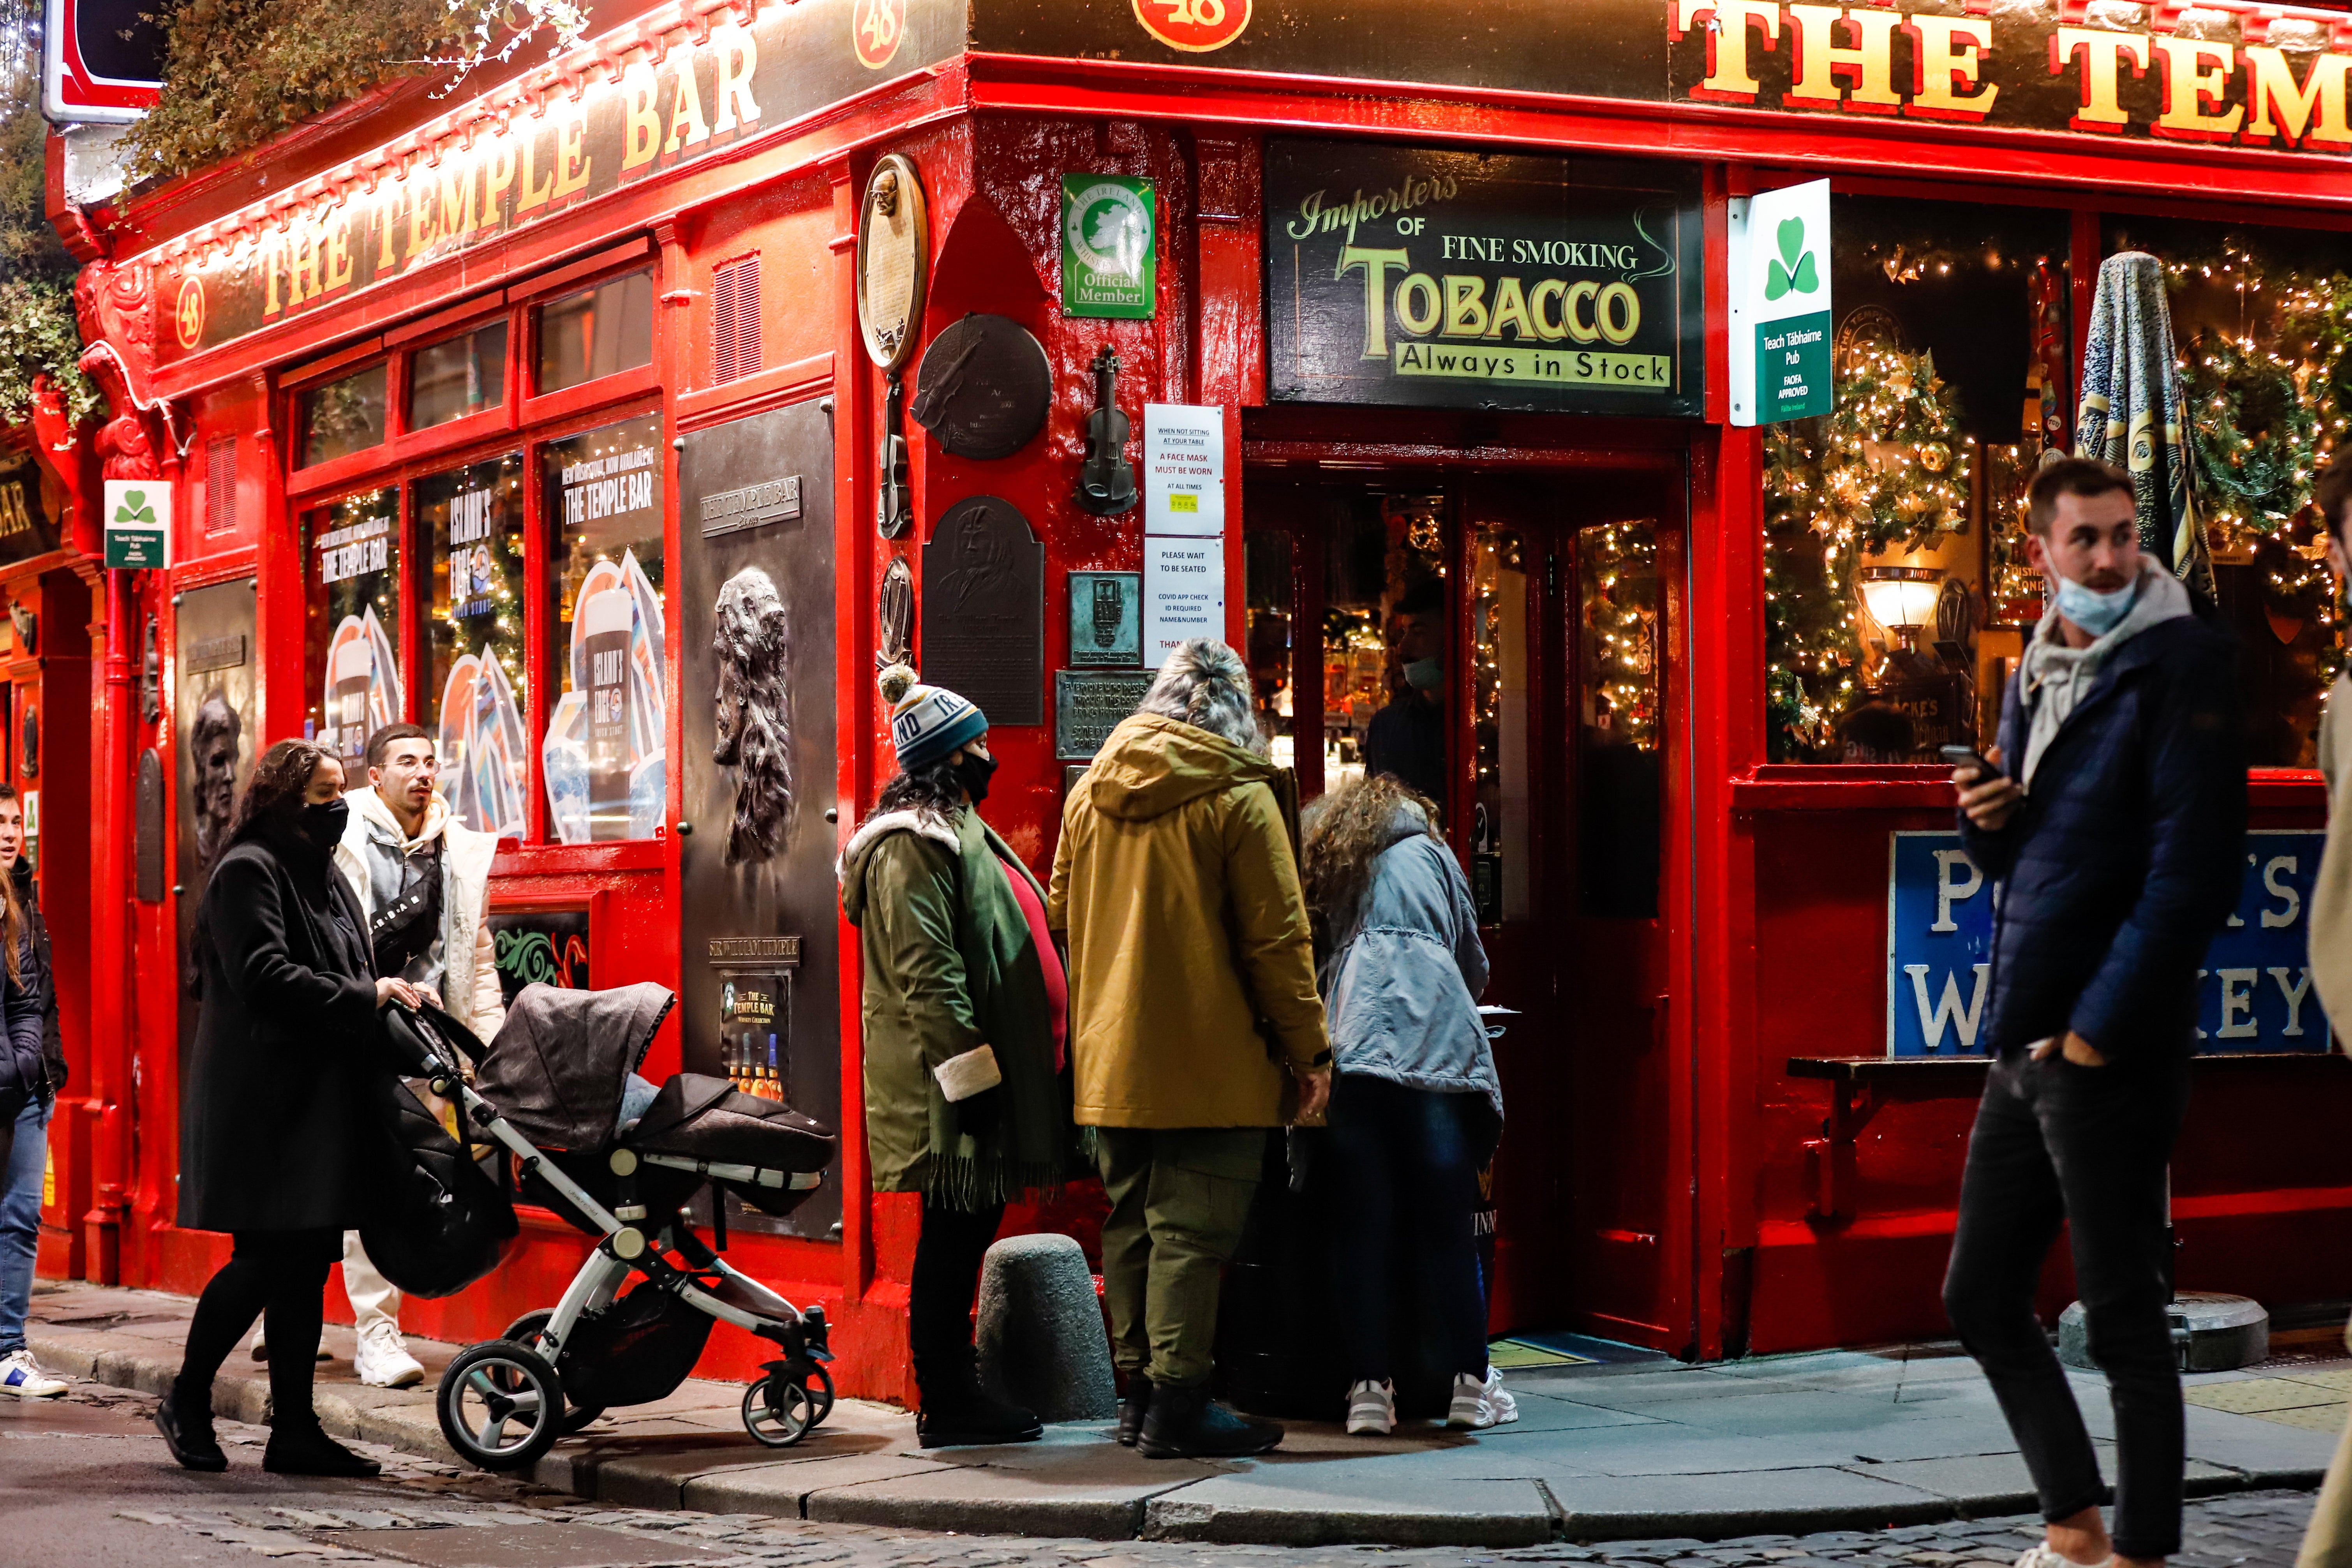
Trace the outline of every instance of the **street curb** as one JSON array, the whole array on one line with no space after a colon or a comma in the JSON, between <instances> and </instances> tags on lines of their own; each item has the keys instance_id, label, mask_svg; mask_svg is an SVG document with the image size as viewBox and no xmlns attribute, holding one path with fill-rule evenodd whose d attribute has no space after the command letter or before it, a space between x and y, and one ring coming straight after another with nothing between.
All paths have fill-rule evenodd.
<instances>
[{"instance_id":1,"label":"street curb","mask_svg":"<svg viewBox=\"0 0 2352 1568\"><path fill-rule=\"evenodd\" d=\"M803 1468L780 1452L773 1464L721 1463L699 1472L680 1468L676 1456L622 1456L569 1449L549 1455L533 1467L530 1479L553 1489L615 1506L719 1508L724 1511L914 1529L1105 1540L1148 1539L1273 1546L1338 1544L1488 1547L1655 1539L1719 1540L1938 1523L2030 1512L2038 1505L2031 1491L2002 1492L1866 1505L1612 1512L1566 1511L1541 1481L1529 1482L1543 1508L1524 1514L1353 1510L1338 1498L1319 1509L1227 1506L1165 1493L1132 1500L993 1496L908 1498L883 1479L804 1488L766 1479ZM439 1433L431 1392L325 1384L314 1395L320 1425L332 1436L380 1444L446 1464L463 1464ZM42 1365L63 1374L159 1396L167 1394L179 1367L176 1358L102 1332L44 1333L36 1322L27 1339ZM2265 1489L2314 1490L2326 1472L2315 1467L2191 1476L2184 1489L2191 1499ZM270 1416L268 1375L224 1370L215 1382L215 1411L224 1418L265 1425Z\"/></svg>"}]
</instances>

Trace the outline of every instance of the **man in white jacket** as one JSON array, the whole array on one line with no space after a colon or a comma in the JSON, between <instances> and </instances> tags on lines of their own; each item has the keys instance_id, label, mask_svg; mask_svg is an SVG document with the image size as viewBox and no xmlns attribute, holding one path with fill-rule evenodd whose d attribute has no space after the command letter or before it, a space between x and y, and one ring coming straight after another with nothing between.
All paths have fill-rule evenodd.
<instances>
[{"instance_id":1,"label":"man in white jacket","mask_svg":"<svg viewBox=\"0 0 2352 1568\"><path fill-rule=\"evenodd\" d=\"M488 875L498 841L458 822L436 787L439 768L434 739L422 726L400 722L371 735L365 752L370 788L346 795L352 810L332 858L367 915L377 974L406 979L464 1026L486 1040L504 1023L504 1009L486 912ZM344 1237L343 1278L357 1327L356 1369L362 1384L401 1388L421 1382L424 1369L405 1350L397 1321L400 1294L369 1262L355 1231ZM265 1341L256 1332L255 1358L265 1357Z\"/></svg>"}]
</instances>

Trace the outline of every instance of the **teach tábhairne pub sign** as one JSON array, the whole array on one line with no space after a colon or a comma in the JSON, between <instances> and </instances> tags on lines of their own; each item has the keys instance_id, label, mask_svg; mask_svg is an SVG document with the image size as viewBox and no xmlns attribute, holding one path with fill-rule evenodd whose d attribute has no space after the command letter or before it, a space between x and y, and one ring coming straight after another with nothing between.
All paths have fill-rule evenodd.
<instances>
[{"instance_id":1,"label":"teach t\u00e1bhairne pub sign","mask_svg":"<svg viewBox=\"0 0 2352 1568\"><path fill-rule=\"evenodd\" d=\"M1265 196L1271 396L1276 400L1694 416L1701 410L1701 269L1696 176L1680 169L1550 156L1494 155L1349 142L1276 141L1266 147Z\"/></svg>"},{"instance_id":2,"label":"teach t\u00e1bhairne pub sign","mask_svg":"<svg viewBox=\"0 0 2352 1568\"><path fill-rule=\"evenodd\" d=\"M877 82L939 61L961 47L963 11L958 0L802 0L758 7L755 18L680 29L662 50L632 49L610 68L583 61L582 73L518 103L492 106L463 130L425 146L384 148L327 174L324 192L288 208L245 212L241 236L207 238L155 268L158 359L179 360L361 292L668 169L780 128Z\"/></svg>"}]
</instances>

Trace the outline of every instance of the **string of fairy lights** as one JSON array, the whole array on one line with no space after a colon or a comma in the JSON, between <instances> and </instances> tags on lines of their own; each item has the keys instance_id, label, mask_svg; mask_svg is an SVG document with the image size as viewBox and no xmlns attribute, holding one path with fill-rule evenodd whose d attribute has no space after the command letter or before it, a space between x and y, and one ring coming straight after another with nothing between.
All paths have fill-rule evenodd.
<instances>
[{"instance_id":1,"label":"string of fairy lights","mask_svg":"<svg viewBox=\"0 0 2352 1568\"><path fill-rule=\"evenodd\" d=\"M1656 658L1655 529L1651 520L1590 526L1580 532L1580 579L1586 651L1585 682L1593 709L1583 716L1589 725L1608 731L1615 741L1645 750L1656 745L1655 661Z\"/></svg>"}]
</instances>

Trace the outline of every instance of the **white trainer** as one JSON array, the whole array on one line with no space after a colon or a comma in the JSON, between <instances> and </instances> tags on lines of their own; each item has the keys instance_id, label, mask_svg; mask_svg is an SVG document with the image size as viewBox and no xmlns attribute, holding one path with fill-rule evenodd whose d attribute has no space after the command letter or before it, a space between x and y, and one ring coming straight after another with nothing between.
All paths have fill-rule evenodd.
<instances>
[{"instance_id":1,"label":"white trainer","mask_svg":"<svg viewBox=\"0 0 2352 1568\"><path fill-rule=\"evenodd\" d=\"M2045 1542L2026 1549L2017 1561L2016 1568L2115 1568L2116 1559L2112 1554L2095 1564L2077 1563L2053 1550Z\"/></svg>"},{"instance_id":2,"label":"white trainer","mask_svg":"<svg viewBox=\"0 0 2352 1568\"><path fill-rule=\"evenodd\" d=\"M1346 1430L1350 1435L1388 1435L1392 1432L1395 1420L1393 1386L1391 1381L1360 1380L1350 1386Z\"/></svg>"},{"instance_id":3,"label":"white trainer","mask_svg":"<svg viewBox=\"0 0 2352 1568\"><path fill-rule=\"evenodd\" d=\"M421 1383L424 1377L423 1366L407 1352L396 1322L379 1321L370 1325L358 1335L354 1361L359 1381L365 1385L391 1388L409 1387Z\"/></svg>"},{"instance_id":4,"label":"white trainer","mask_svg":"<svg viewBox=\"0 0 2352 1568\"><path fill-rule=\"evenodd\" d=\"M1496 1426L1514 1423L1520 1417L1515 1396L1503 1386L1503 1378L1500 1370L1490 1366L1485 1383L1484 1393Z\"/></svg>"},{"instance_id":5,"label":"white trainer","mask_svg":"<svg viewBox=\"0 0 2352 1568\"><path fill-rule=\"evenodd\" d=\"M1498 1417L1487 1398L1487 1379L1480 1374L1467 1373L1455 1375L1446 1424L1450 1427L1463 1429L1485 1429L1497 1424Z\"/></svg>"},{"instance_id":6,"label":"white trainer","mask_svg":"<svg viewBox=\"0 0 2352 1568\"><path fill-rule=\"evenodd\" d=\"M68 1387L68 1383L46 1374L38 1366L29 1350L25 1348L0 1359L0 1391L22 1398L46 1398L62 1395Z\"/></svg>"}]
</instances>

